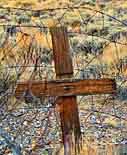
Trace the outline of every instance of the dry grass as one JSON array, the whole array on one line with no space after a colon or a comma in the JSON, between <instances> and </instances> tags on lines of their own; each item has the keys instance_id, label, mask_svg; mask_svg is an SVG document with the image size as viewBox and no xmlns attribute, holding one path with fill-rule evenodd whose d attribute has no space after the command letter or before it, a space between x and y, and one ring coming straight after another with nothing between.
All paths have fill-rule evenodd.
<instances>
[{"instance_id":1,"label":"dry grass","mask_svg":"<svg viewBox=\"0 0 127 155\"><path fill-rule=\"evenodd\" d=\"M23 1L17 0L0 0L0 4L5 6L14 7L20 7L24 6L33 8L34 9L40 9L52 7L51 8L57 7L61 5L61 1L59 0L45 0L47 1L43 0L38 1L40 0L28 0L30 1L26 0L21 0ZM70 4L70 1L69 0L66 0L62 1L62 6Z\"/></svg>"},{"instance_id":2,"label":"dry grass","mask_svg":"<svg viewBox=\"0 0 127 155\"><path fill-rule=\"evenodd\" d=\"M113 155L119 153L117 154L123 153L125 152L120 152L123 150L121 149L122 147L124 151L124 145L118 145L112 144L110 143L102 147L93 142L89 142L89 144L87 143L83 145L83 148L80 154L81 155L103 155L101 154L106 155ZM64 153L63 148L62 148L60 153L59 154L59 155L63 155Z\"/></svg>"}]
</instances>

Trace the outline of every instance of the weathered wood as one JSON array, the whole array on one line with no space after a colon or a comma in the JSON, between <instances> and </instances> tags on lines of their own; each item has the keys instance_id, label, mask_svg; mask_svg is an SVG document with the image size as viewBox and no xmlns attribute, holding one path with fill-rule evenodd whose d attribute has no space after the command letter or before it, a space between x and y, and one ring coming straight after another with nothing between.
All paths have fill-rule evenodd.
<instances>
[{"instance_id":1,"label":"weathered wood","mask_svg":"<svg viewBox=\"0 0 127 155\"><path fill-rule=\"evenodd\" d=\"M30 86L28 82L22 82L18 83L15 94L17 98L23 95L25 91L29 90L34 95L39 97L40 96L64 96L81 95L98 94L111 94L115 92L116 88L115 84L115 80L109 79L86 80L74 79L76 80L67 79L69 80L65 79L67 80L62 80L50 81L46 82L46 83L42 81L31 81L30 84Z\"/></svg>"},{"instance_id":2,"label":"weathered wood","mask_svg":"<svg viewBox=\"0 0 127 155\"><path fill-rule=\"evenodd\" d=\"M52 39L53 49L54 58L55 66L56 76L60 76L61 75L65 76L65 74L71 74L71 75L73 74L73 70L72 61L69 50L69 43L67 35L67 31L65 27L56 27L58 28L54 27L56 28L51 28Z\"/></svg>"}]
</instances>

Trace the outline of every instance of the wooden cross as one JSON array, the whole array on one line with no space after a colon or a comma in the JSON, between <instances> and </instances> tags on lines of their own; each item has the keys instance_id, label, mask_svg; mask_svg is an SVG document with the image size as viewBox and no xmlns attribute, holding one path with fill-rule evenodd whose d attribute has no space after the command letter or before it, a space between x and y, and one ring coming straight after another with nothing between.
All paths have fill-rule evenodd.
<instances>
[{"instance_id":1,"label":"wooden cross","mask_svg":"<svg viewBox=\"0 0 127 155\"><path fill-rule=\"evenodd\" d=\"M56 103L58 106L59 111L60 115L63 140L64 148L65 155L70 155L72 154L71 149L75 142L75 146L78 146L80 137L81 135L80 129L80 125L78 113L78 108L76 100L76 95L108 94L110 94L114 93L116 89L115 80L111 79L92 79L94 80L87 79L89 80L72 79L73 75L73 68L71 56L69 52L69 43L67 33L67 29L64 27L53 27L55 28L51 28L51 32L53 49L54 60L55 62L56 80L52 81L49 81L45 83L44 81L32 81L30 88L28 82L21 82L17 84L16 92L15 93L16 97L21 97L23 93L29 89L32 93L33 94L38 97L43 96L54 96L58 97L56 101Z\"/></svg>"}]
</instances>

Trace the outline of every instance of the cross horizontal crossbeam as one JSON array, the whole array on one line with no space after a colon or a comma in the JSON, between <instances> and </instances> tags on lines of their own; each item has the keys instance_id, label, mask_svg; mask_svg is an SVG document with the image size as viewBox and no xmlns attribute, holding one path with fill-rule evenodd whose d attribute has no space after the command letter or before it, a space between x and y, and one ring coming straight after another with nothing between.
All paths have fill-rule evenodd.
<instances>
[{"instance_id":1,"label":"cross horizontal crossbeam","mask_svg":"<svg viewBox=\"0 0 127 155\"><path fill-rule=\"evenodd\" d=\"M39 97L40 96L63 96L80 95L98 94L111 94L115 92L116 90L115 80L111 79L97 79L89 80L91 79L86 80L72 79L64 80L58 80L45 82L43 81L31 81L30 83L28 82L22 82L18 83L16 90L15 95L17 98L23 95L24 92L28 90L34 95Z\"/></svg>"}]
</instances>

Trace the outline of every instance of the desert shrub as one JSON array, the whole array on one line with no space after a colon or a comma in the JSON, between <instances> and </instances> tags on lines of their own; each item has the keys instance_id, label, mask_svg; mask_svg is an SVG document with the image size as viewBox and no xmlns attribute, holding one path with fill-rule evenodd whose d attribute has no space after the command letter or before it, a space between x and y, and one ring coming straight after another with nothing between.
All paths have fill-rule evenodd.
<instances>
[{"instance_id":1,"label":"desert shrub","mask_svg":"<svg viewBox=\"0 0 127 155\"><path fill-rule=\"evenodd\" d=\"M124 87L121 87L117 89L118 91L118 96L117 96L119 100L124 101L126 101L127 99L127 88L123 86Z\"/></svg>"},{"instance_id":2,"label":"desert shrub","mask_svg":"<svg viewBox=\"0 0 127 155\"><path fill-rule=\"evenodd\" d=\"M99 40L98 40L93 37L93 41L89 36L87 39L82 39L81 41L75 38L74 38L72 42L72 46L73 52L77 53L78 52L83 52L84 54L85 55L90 54L94 55L98 55L102 53L103 51L103 49L105 45L105 41Z\"/></svg>"}]
</instances>

